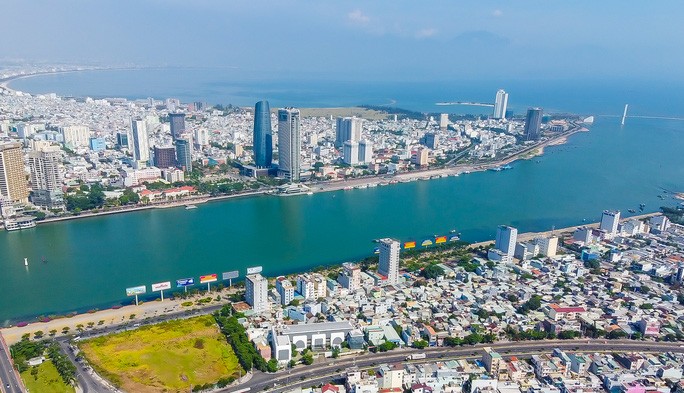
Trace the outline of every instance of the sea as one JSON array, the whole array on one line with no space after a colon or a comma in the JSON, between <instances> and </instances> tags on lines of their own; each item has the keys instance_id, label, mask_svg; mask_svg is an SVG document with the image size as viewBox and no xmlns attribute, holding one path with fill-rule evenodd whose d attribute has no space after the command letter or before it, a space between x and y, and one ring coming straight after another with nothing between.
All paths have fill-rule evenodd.
<instances>
[{"instance_id":1,"label":"sea","mask_svg":"<svg viewBox=\"0 0 684 393\"><path fill-rule=\"evenodd\" d=\"M565 145L546 148L544 156L512 163L513 170L464 174L460 176L371 188L286 197L262 196L210 202L190 211L183 208L158 209L38 225L35 229L0 233L0 259L4 296L0 296L0 326L46 316L100 309L131 303L124 289L145 284L148 300L159 296L151 291L150 284L186 278L238 270L243 277L248 266L263 266L263 274L270 277L372 256L376 238L387 237L420 241L457 231L466 242L493 239L498 224L514 225L521 232L541 231L598 221L603 209L619 209L625 217L645 203L644 213L658 211L660 207L680 204L672 195L684 190L684 85L670 82L623 80L554 80L344 81L317 77L304 80L262 79L230 69L183 69L173 68L82 72L31 77L12 81L10 87L35 94L52 93L75 97L178 98L185 102L197 101L248 106L261 99L269 99L271 106L328 107L363 105L385 105L430 113L487 113L488 108L434 105L443 101L492 102L497 89L503 88L510 94L509 107L516 114L523 114L529 106L541 106L546 113L571 113L596 116L589 132L574 134ZM630 107L625 126L619 124L624 104Z\"/></svg>"}]
</instances>

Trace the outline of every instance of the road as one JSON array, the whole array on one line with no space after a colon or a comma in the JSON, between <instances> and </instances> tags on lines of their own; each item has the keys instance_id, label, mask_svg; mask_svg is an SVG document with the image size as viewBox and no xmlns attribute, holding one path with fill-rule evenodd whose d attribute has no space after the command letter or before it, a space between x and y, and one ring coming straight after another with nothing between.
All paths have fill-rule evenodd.
<instances>
[{"instance_id":1,"label":"road","mask_svg":"<svg viewBox=\"0 0 684 393\"><path fill-rule=\"evenodd\" d=\"M25 390L18 374L14 368L10 356L10 351L0 333L0 380L1 384L0 391L6 393L23 393Z\"/></svg>"},{"instance_id":2,"label":"road","mask_svg":"<svg viewBox=\"0 0 684 393\"><path fill-rule=\"evenodd\" d=\"M479 359L483 352L483 348L489 346L499 352L504 358L514 356L521 358L527 358L536 354L551 353L555 347L570 351L591 353L598 352L673 352L684 353L684 349L678 343L622 340L584 340L555 340L512 342L504 342L452 348L429 348L425 350L427 358L411 363L424 363L438 360L463 359ZM347 359L329 359L321 360L309 367L298 367L292 370L283 370L275 374L256 372L252 378L247 383L221 390L221 392L233 392L250 387L251 392L266 390L276 393L302 386L317 385L340 377L346 368L355 366L361 368L372 367L379 364L388 363L404 362L408 355L417 352L410 350L396 350L391 352L362 355Z\"/></svg>"}]
</instances>

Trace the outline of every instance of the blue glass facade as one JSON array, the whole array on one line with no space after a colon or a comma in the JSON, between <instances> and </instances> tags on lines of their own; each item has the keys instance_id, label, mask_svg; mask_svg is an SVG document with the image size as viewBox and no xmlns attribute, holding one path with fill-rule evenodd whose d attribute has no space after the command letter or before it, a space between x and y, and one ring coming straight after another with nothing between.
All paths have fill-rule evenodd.
<instances>
[{"instance_id":1,"label":"blue glass facade","mask_svg":"<svg viewBox=\"0 0 684 393\"><path fill-rule=\"evenodd\" d=\"M255 165L259 168L267 168L271 166L272 162L272 153L273 149L272 142L272 134L270 110L268 101L260 101L255 104L254 121L254 131L253 146Z\"/></svg>"}]
</instances>

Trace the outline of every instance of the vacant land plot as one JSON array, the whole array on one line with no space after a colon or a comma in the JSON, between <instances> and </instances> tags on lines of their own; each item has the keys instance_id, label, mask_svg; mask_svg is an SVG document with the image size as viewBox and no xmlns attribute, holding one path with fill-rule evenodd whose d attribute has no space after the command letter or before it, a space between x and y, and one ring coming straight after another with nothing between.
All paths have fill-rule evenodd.
<instances>
[{"instance_id":1,"label":"vacant land plot","mask_svg":"<svg viewBox=\"0 0 684 393\"><path fill-rule=\"evenodd\" d=\"M240 369L237 358L225 338L220 332L212 316L203 316L185 320L172 321L81 342L80 347L88 361L100 374L125 391L136 392L187 392L193 386L216 382L220 379L232 376L238 376Z\"/></svg>"},{"instance_id":2,"label":"vacant land plot","mask_svg":"<svg viewBox=\"0 0 684 393\"><path fill-rule=\"evenodd\" d=\"M71 393L76 392L74 388L64 383L53 363L49 361L45 361L40 366L31 367L26 371L20 374L28 391L32 392L51 393Z\"/></svg>"}]
</instances>

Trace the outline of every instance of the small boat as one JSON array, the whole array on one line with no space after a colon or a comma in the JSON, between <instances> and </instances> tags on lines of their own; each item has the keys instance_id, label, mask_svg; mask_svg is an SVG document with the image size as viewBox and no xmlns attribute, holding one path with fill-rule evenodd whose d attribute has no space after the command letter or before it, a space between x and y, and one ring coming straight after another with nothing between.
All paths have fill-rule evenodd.
<instances>
[{"instance_id":1,"label":"small boat","mask_svg":"<svg viewBox=\"0 0 684 393\"><path fill-rule=\"evenodd\" d=\"M47 259L43 256L41 258L42 263L47 263Z\"/></svg>"},{"instance_id":2,"label":"small boat","mask_svg":"<svg viewBox=\"0 0 684 393\"><path fill-rule=\"evenodd\" d=\"M634 213L637 212L633 209L628 209L628 212L630 213Z\"/></svg>"},{"instance_id":3,"label":"small boat","mask_svg":"<svg viewBox=\"0 0 684 393\"><path fill-rule=\"evenodd\" d=\"M28 266L29 265L28 263L28 259L26 258L24 258L24 266Z\"/></svg>"},{"instance_id":4,"label":"small boat","mask_svg":"<svg viewBox=\"0 0 684 393\"><path fill-rule=\"evenodd\" d=\"M313 192L310 191L305 194L309 195L313 195Z\"/></svg>"},{"instance_id":5,"label":"small boat","mask_svg":"<svg viewBox=\"0 0 684 393\"><path fill-rule=\"evenodd\" d=\"M185 208L187 210L195 209L198 207L194 205L186 205Z\"/></svg>"}]
</instances>

